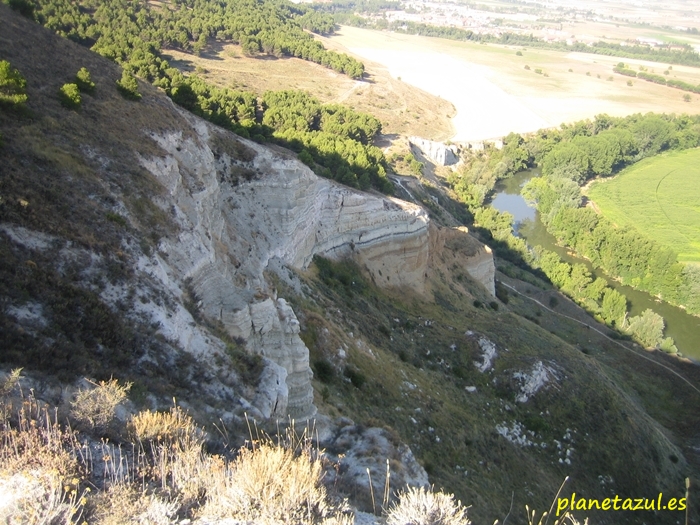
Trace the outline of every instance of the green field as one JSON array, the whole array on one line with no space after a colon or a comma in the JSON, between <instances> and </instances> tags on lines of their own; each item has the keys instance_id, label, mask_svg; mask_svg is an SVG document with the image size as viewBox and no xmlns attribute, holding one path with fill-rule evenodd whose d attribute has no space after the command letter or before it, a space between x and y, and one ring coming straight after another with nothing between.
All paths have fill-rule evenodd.
<instances>
[{"instance_id":1,"label":"green field","mask_svg":"<svg viewBox=\"0 0 700 525\"><path fill-rule=\"evenodd\" d=\"M681 262L700 262L700 149L669 153L644 160L623 171L616 177L593 184L587 194L605 216L621 227L629 226L676 251Z\"/></svg>"}]
</instances>

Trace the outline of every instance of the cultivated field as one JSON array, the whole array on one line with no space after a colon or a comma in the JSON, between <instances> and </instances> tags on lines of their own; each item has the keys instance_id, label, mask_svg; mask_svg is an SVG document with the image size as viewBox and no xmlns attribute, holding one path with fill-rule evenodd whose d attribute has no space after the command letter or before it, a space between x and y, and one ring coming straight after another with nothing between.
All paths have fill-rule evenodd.
<instances>
[{"instance_id":1,"label":"cultivated field","mask_svg":"<svg viewBox=\"0 0 700 525\"><path fill-rule=\"evenodd\" d=\"M700 96L692 95L690 103L683 100L683 91L635 79L627 86L628 78L613 74L612 67L622 60L636 69L641 65L660 75L668 67L664 64L596 55L463 42L369 30L343 26L337 35L327 40L350 51L362 59L382 63L391 75L448 100L457 108L455 140L477 140L498 137L511 131L526 132L592 117L601 113L623 116L638 112L700 113ZM669 76L696 84L700 83L700 68L673 66Z\"/></svg>"},{"instance_id":2,"label":"cultivated field","mask_svg":"<svg viewBox=\"0 0 700 525\"><path fill-rule=\"evenodd\" d=\"M196 73L217 85L234 89L252 91L262 95L267 90L301 89L308 92L325 103L340 102L362 112L370 113L381 120L384 134L416 135L435 140L444 140L455 134L450 118L455 114L455 107L446 100L391 77L382 67L363 59L367 73L366 80L357 81L319 65L299 59L266 57L252 58L243 55L239 45L216 43L200 56L169 49L164 54L172 65L188 73Z\"/></svg>"},{"instance_id":3,"label":"cultivated field","mask_svg":"<svg viewBox=\"0 0 700 525\"><path fill-rule=\"evenodd\" d=\"M700 262L700 149L679 152L673 152L645 160L623 171L616 177L593 184L588 191L588 196L602 212L607 217L619 226L631 226L653 239L674 249L679 255L679 260L686 262Z\"/></svg>"}]
</instances>

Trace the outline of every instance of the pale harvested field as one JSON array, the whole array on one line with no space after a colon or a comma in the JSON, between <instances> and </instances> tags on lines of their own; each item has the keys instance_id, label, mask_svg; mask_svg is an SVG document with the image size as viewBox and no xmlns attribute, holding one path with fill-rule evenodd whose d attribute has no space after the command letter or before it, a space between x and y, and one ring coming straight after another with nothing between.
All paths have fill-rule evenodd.
<instances>
[{"instance_id":1,"label":"pale harvested field","mask_svg":"<svg viewBox=\"0 0 700 525\"><path fill-rule=\"evenodd\" d=\"M173 66L190 73L196 73L217 85L234 89L252 91L261 95L268 90L300 89L308 92L324 103L341 102L357 110L372 114L381 120L384 134L417 135L435 140L444 140L455 134L451 119L456 110L450 102L392 77L382 66L363 60L369 76L363 81L357 81L319 65L296 58L251 58L243 56L239 45L220 44L199 56L168 49L164 54ZM323 39L328 48L336 46Z\"/></svg>"},{"instance_id":2,"label":"pale harvested field","mask_svg":"<svg viewBox=\"0 0 700 525\"><path fill-rule=\"evenodd\" d=\"M626 84L628 78L612 74L612 67L622 60L636 68L641 64L661 75L668 65L579 53L571 53L470 43L368 30L343 26L341 31L329 40L338 46L342 46L361 58L381 63L391 75L452 102L458 111L454 121L456 132L452 140L479 140L500 137L512 131L527 132L593 117L601 112L618 117L640 112L700 113L700 97L694 94L690 103L684 101L679 90L634 79L631 87ZM696 84L700 83L700 69L674 65L670 76ZM548 77L533 72L540 68ZM516 50L522 50L524 56L516 56Z\"/></svg>"}]
</instances>

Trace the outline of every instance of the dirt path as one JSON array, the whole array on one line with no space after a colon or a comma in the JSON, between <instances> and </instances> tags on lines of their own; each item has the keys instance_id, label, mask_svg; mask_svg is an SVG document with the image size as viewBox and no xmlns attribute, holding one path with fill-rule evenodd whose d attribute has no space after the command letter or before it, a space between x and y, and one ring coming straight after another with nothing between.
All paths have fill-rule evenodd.
<instances>
[{"instance_id":1,"label":"dirt path","mask_svg":"<svg viewBox=\"0 0 700 525\"><path fill-rule=\"evenodd\" d=\"M366 84L365 82L357 80L351 87L338 97L337 102L341 103L348 99L350 96L362 86Z\"/></svg>"},{"instance_id":2,"label":"dirt path","mask_svg":"<svg viewBox=\"0 0 700 525\"><path fill-rule=\"evenodd\" d=\"M671 368L648 357L624 345L618 341L610 337L593 325L580 320L565 314L560 313L553 310L537 300L524 294L512 286L506 283L501 280L500 283L515 293L532 301L542 308L558 316L566 318L582 325L596 332L603 337L614 344L638 357L650 362L658 366L667 370L680 379L691 388L700 394L700 390L687 379L683 376Z\"/></svg>"}]
</instances>

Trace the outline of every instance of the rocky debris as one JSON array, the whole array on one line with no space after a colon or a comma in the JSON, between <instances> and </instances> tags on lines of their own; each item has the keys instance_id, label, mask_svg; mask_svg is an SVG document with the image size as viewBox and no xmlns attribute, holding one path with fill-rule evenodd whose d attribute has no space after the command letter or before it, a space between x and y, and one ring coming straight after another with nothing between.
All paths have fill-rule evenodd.
<instances>
[{"instance_id":1,"label":"rocky debris","mask_svg":"<svg viewBox=\"0 0 700 525\"><path fill-rule=\"evenodd\" d=\"M520 422L515 421L509 426L505 421L495 427L496 432L510 442L519 446L524 447L532 446L535 433L526 429Z\"/></svg>"},{"instance_id":2,"label":"rocky debris","mask_svg":"<svg viewBox=\"0 0 700 525\"><path fill-rule=\"evenodd\" d=\"M482 373L488 371L492 366L497 354L496 345L485 337L481 336L479 339L478 343L482 351L482 362L480 363L476 361L474 363L477 369Z\"/></svg>"},{"instance_id":3,"label":"rocky debris","mask_svg":"<svg viewBox=\"0 0 700 525\"><path fill-rule=\"evenodd\" d=\"M530 373L522 372L516 372L512 377L521 383L520 393L516 397L516 402L525 403L537 392L553 379L559 379L552 366L543 365L542 361L538 361L533 367Z\"/></svg>"},{"instance_id":4,"label":"rocky debris","mask_svg":"<svg viewBox=\"0 0 700 525\"><path fill-rule=\"evenodd\" d=\"M456 145L447 145L441 142L432 141L418 137L414 136L409 137L409 144L419 149L422 154L437 165L446 166L457 164L459 160L458 149Z\"/></svg>"},{"instance_id":5,"label":"rocky debris","mask_svg":"<svg viewBox=\"0 0 700 525\"><path fill-rule=\"evenodd\" d=\"M415 458L410 448L387 430L375 427L369 428L357 425L347 418L340 418L333 423L333 429L329 436L321 442L327 456L338 467L328 472L328 482L339 485L341 489L370 504L366 510L371 510L369 470L371 478L372 487L377 505L381 505L381 500L386 481L387 461L390 469L390 493L394 494L398 490L409 486L426 488L429 484L428 475Z\"/></svg>"}]
</instances>

